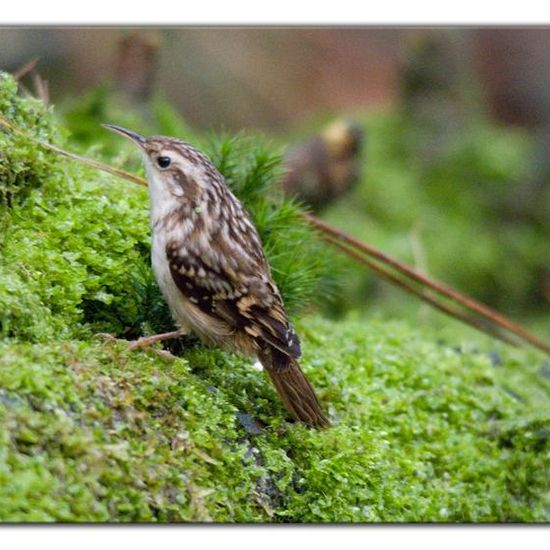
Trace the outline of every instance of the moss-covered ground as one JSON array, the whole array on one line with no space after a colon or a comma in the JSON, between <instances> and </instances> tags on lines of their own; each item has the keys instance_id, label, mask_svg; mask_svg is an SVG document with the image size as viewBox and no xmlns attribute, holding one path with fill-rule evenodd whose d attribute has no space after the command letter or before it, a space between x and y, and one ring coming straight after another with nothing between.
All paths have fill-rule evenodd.
<instances>
[{"instance_id":1,"label":"moss-covered ground","mask_svg":"<svg viewBox=\"0 0 550 550\"><path fill-rule=\"evenodd\" d=\"M299 308L320 301L331 282L331 266L314 235L299 222L297 205L269 195L278 162L255 141L222 140L210 145L212 157L250 209L262 233L274 274L292 311L304 348L303 364L334 424L329 430L315 431L290 422L265 374L254 369L250 360L201 346L191 338L172 348L173 356L159 355L160 349L129 353L125 340L172 326L149 267L149 237L146 190L58 158L29 140L2 129L0 141L0 521L224 521L229 522L548 521L550 514L550 362L540 353L511 348L479 337L448 320L443 329L412 314L400 321L347 311L337 322ZM20 98L12 79L0 77L0 112L29 135L65 145L67 129L37 101ZM113 153L103 153L111 163L127 165L135 162L124 145L111 143ZM120 339L110 342L95 335L106 331Z\"/></svg>"},{"instance_id":2,"label":"moss-covered ground","mask_svg":"<svg viewBox=\"0 0 550 550\"><path fill-rule=\"evenodd\" d=\"M550 383L549 364L537 354L496 346L491 352L463 349L401 322L353 319L336 324L314 317L299 322L305 350L303 365L328 409L335 426L320 433L286 421L286 414L264 374L253 369L250 362L228 354L192 347L180 358L162 358L154 351L128 353L126 343L67 341L31 345L7 341L0 345L0 518L5 521L219 521L234 522L543 521L548 521Z\"/></svg>"}]
</instances>

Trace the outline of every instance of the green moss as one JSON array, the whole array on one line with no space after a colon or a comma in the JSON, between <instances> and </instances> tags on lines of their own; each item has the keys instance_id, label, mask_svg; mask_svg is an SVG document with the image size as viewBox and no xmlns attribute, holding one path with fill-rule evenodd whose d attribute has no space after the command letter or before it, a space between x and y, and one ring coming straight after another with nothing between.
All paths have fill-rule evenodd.
<instances>
[{"instance_id":1,"label":"green moss","mask_svg":"<svg viewBox=\"0 0 550 550\"><path fill-rule=\"evenodd\" d=\"M68 342L51 346L5 345L1 349L4 362L1 375L2 458L0 462L0 518L12 521L183 521L208 519L207 501L212 503L218 517L223 518L231 504L230 495L238 495L250 489L248 476L242 477L245 448L237 440L231 408L207 389L206 382L192 375L186 361L164 362L153 355L130 356L116 347ZM206 488L218 486L218 473L229 476L225 486L209 497ZM236 515L251 513L251 506L245 504Z\"/></svg>"},{"instance_id":2,"label":"green moss","mask_svg":"<svg viewBox=\"0 0 550 550\"><path fill-rule=\"evenodd\" d=\"M119 334L132 327L141 317L139 313L145 302L140 289L145 283L148 248L148 217L145 192L78 166L61 163L58 158L50 177L44 180L40 189L34 191L25 203L11 208L2 246L3 261L0 270L1 333L31 340L46 340L55 335L65 336L83 331L85 322L93 325L94 330L106 330Z\"/></svg>"},{"instance_id":3,"label":"green moss","mask_svg":"<svg viewBox=\"0 0 550 550\"><path fill-rule=\"evenodd\" d=\"M3 364L0 373L0 518L12 521L252 521L548 521L550 384L539 371L543 360L538 354L498 347L499 367L486 352L460 351L443 343L430 343L431 336L405 324L351 319L338 325L314 317L299 323L305 350L303 365L329 409L335 427L321 432L285 422L286 414L264 374L251 368L250 362L222 352L191 348L179 359L163 359L154 352L127 352L123 343L68 342L34 345L5 342L0 348ZM256 423L247 431L237 415Z\"/></svg>"},{"instance_id":4,"label":"green moss","mask_svg":"<svg viewBox=\"0 0 550 550\"><path fill-rule=\"evenodd\" d=\"M3 214L7 205L20 202L33 189L40 187L44 179L50 176L50 170L57 160L54 153L32 145L27 139L6 131L1 126L0 133L0 225L5 223ZM54 123L52 111L45 108L43 104L38 100L30 98L24 99L17 96L17 85L7 74L0 71L0 113L20 129L34 138L58 144L62 141L61 133Z\"/></svg>"}]
</instances>

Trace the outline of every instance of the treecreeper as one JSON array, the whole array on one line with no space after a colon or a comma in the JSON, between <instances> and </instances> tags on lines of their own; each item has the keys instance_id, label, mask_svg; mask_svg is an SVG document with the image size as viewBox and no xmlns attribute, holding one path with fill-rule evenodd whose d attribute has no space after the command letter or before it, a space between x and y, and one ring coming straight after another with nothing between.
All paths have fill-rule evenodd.
<instances>
[{"instance_id":1,"label":"treecreeper","mask_svg":"<svg viewBox=\"0 0 550 550\"><path fill-rule=\"evenodd\" d=\"M230 190L223 176L205 155L192 146L175 138L160 136L146 137L115 125L105 124L106 128L129 138L142 152L147 175L150 203L150 217L152 232L152 266L158 283L179 330L175 332L139 339L139 348L155 342L193 332L206 344L257 357L274 384L285 406L295 419L313 427L321 428L329 425L312 386L301 369L298 361L301 352L299 339L287 316L280 293L272 278L259 235L247 211Z\"/></svg>"}]
</instances>

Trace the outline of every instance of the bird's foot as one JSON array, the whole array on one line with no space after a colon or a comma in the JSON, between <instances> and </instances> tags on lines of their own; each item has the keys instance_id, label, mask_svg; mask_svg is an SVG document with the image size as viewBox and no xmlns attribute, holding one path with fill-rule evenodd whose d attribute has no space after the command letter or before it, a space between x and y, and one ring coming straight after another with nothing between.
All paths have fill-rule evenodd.
<instances>
[{"instance_id":1,"label":"bird's foot","mask_svg":"<svg viewBox=\"0 0 550 550\"><path fill-rule=\"evenodd\" d=\"M186 334L186 331L181 330L146 337L142 337L136 340L132 341L117 338L109 333L97 333L95 336L109 342L123 342L128 345L128 349L132 351L140 349L146 349L155 343L161 341L178 338ZM154 352L163 357L170 358L174 358L176 357L167 350L155 349Z\"/></svg>"},{"instance_id":2,"label":"bird's foot","mask_svg":"<svg viewBox=\"0 0 550 550\"><path fill-rule=\"evenodd\" d=\"M146 349L155 343L161 341L173 339L176 339L186 334L186 332L182 330L175 331L154 335L146 337L142 337L137 340L129 342L129 346L128 346L130 350L142 349Z\"/></svg>"}]
</instances>

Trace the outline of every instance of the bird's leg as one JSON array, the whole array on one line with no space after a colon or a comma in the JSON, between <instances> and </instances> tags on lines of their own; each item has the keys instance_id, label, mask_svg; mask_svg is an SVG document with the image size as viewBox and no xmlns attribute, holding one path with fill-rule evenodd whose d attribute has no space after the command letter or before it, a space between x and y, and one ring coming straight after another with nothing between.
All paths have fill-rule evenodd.
<instances>
[{"instance_id":1,"label":"bird's leg","mask_svg":"<svg viewBox=\"0 0 550 550\"><path fill-rule=\"evenodd\" d=\"M137 340L129 342L129 349L132 350L141 349L145 349L149 347L153 344L157 342L166 340L175 339L187 334L187 331L183 329L181 329L174 331L150 336L146 337L142 337Z\"/></svg>"}]
</instances>

